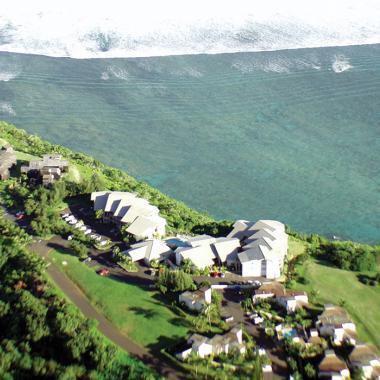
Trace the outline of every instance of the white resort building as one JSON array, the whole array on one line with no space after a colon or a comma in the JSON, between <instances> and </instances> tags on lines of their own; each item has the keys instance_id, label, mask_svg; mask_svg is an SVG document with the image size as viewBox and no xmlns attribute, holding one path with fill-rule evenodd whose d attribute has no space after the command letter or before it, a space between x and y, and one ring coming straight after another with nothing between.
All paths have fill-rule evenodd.
<instances>
[{"instance_id":1,"label":"white resort building","mask_svg":"<svg viewBox=\"0 0 380 380\"><path fill-rule=\"evenodd\" d=\"M186 241L186 246L177 248L176 253L176 262L179 266L183 260L189 259L197 269L201 269L217 264L226 266L234 269L243 276L248 277L265 277L270 279L274 279L280 277L286 255L288 248L288 236L285 232L285 225L279 222L270 220L260 220L254 223L240 220L234 224L234 228L226 237L216 238L206 235L202 235L191 238Z\"/></svg>"},{"instance_id":2,"label":"white resort building","mask_svg":"<svg viewBox=\"0 0 380 380\"><path fill-rule=\"evenodd\" d=\"M228 238L238 238L242 247L242 251L238 253L236 263L236 270L241 272L242 276L263 277L274 279L280 277L284 262L288 249L288 236L285 231L285 227L283 223L271 220L260 220L254 223L242 220L235 221L233 230L228 234Z\"/></svg>"},{"instance_id":3,"label":"white resort building","mask_svg":"<svg viewBox=\"0 0 380 380\"><path fill-rule=\"evenodd\" d=\"M128 225L127 231L138 241L151 238L165 236L166 220L159 215L159 209L151 204L145 199L140 198L135 194L127 192L109 191L102 191L91 193L91 199L94 203L94 211L103 210L103 221L116 223L118 225Z\"/></svg>"}]
</instances>

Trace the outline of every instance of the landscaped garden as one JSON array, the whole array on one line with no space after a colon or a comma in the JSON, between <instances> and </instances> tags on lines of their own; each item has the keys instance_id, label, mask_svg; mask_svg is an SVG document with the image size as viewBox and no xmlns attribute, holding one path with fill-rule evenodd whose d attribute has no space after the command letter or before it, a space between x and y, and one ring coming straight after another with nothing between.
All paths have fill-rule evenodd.
<instances>
[{"instance_id":1,"label":"landscaped garden","mask_svg":"<svg viewBox=\"0 0 380 380\"><path fill-rule=\"evenodd\" d=\"M185 321L169 309L164 299L158 292L122 281L114 277L102 277L97 274L95 267L90 267L79 261L77 257L58 251L52 251L51 254L57 265L81 288L96 307L100 309L109 320L113 323L125 334L137 343L155 349L159 349L168 345L180 338L187 336L188 332ZM68 265L61 265L65 261Z\"/></svg>"}]
</instances>

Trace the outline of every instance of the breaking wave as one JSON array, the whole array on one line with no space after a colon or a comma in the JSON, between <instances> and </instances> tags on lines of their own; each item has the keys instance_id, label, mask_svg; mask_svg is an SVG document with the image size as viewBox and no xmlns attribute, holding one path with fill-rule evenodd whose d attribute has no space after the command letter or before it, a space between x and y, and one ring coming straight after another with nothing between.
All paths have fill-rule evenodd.
<instances>
[{"instance_id":1,"label":"breaking wave","mask_svg":"<svg viewBox=\"0 0 380 380\"><path fill-rule=\"evenodd\" d=\"M6 102L0 102L0 114L4 114L12 116L16 116L16 113L11 104Z\"/></svg>"},{"instance_id":2,"label":"breaking wave","mask_svg":"<svg viewBox=\"0 0 380 380\"><path fill-rule=\"evenodd\" d=\"M350 69L353 67L350 63L349 59L343 55L336 55L332 64L332 68L335 73L341 73Z\"/></svg>"},{"instance_id":3,"label":"breaking wave","mask_svg":"<svg viewBox=\"0 0 380 380\"><path fill-rule=\"evenodd\" d=\"M186 0L179 2L175 0L162 0L158 2L151 0L108 0L106 7L102 2L67 0L59 4L46 0L36 0L32 2L21 0L3 0L0 18L0 51L84 58L138 57L159 56L185 54L246 52L315 47L368 44L380 42L380 2L376 0L344 0L307 2L303 0L290 0L285 2L281 0L238 0L234 2L221 2L217 0ZM274 67L268 70L282 70Z\"/></svg>"},{"instance_id":4,"label":"breaking wave","mask_svg":"<svg viewBox=\"0 0 380 380\"><path fill-rule=\"evenodd\" d=\"M7 82L15 78L19 75L20 71L18 67L16 65L12 65L0 63L0 82L2 81Z\"/></svg>"}]
</instances>

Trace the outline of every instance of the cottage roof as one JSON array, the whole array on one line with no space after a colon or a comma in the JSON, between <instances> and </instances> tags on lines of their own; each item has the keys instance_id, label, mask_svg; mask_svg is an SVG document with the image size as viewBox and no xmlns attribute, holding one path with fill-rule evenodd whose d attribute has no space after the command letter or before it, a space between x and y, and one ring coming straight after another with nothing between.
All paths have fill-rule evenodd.
<instances>
[{"instance_id":1,"label":"cottage roof","mask_svg":"<svg viewBox=\"0 0 380 380\"><path fill-rule=\"evenodd\" d=\"M256 295L263 295L268 294L268 295L272 294L277 297L284 296L285 296L286 292L284 287L281 283L277 282L272 282L270 283L266 283L262 284L259 288L254 291Z\"/></svg>"},{"instance_id":2,"label":"cottage roof","mask_svg":"<svg viewBox=\"0 0 380 380\"><path fill-rule=\"evenodd\" d=\"M372 345L368 344L359 344L354 347L354 348L350 355L349 354L349 359L352 364L359 365L367 365L373 360L378 360L379 358L377 354L376 348Z\"/></svg>"},{"instance_id":3,"label":"cottage roof","mask_svg":"<svg viewBox=\"0 0 380 380\"><path fill-rule=\"evenodd\" d=\"M329 350L325 352L325 356L322 360L318 367L320 372L327 372L331 373L332 372L339 373L343 370L348 368L347 367L346 363L335 355L334 351L330 350Z\"/></svg>"},{"instance_id":4,"label":"cottage roof","mask_svg":"<svg viewBox=\"0 0 380 380\"><path fill-rule=\"evenodd\" d=\"M345 309L341 307L333 305L325 305L325 308L323 312L318 318L319 322L324 325L333 325L337 327L340 326L345 323L352 323L352 321Z\"/></svg>"}]
</instances>

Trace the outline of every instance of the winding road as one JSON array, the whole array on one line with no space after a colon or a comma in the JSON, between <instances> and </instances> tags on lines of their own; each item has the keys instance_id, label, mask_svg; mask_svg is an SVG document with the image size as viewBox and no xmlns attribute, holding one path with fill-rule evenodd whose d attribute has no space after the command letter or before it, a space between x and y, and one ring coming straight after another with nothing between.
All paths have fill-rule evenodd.
<instances>
[{"instance_id":1,"label":"winding road","mask_svg":"<svg viewBox=\"0 0 380 380\"><path fill-rule=\"evenodd\" d=\"M153 353L138 345L120 332L113 324L94 308L83 292L59 269L55 263L50 260L49 253L52 248L48 246L51 241L42 240L32 243L29 247L30 250L36 253L45 260L48 264L47 272L54 282L64 293L81 311L85 317L98 321L98 330L118 346L133 356L139 359L145 364L156 370L159 374L167 379L185 379L186 377L179 369L168 364L159 354ZM56 244L60 237L55 237L51 240ZM65 241L62 239L62 243Z\"/></svg>"}]
</instances>

